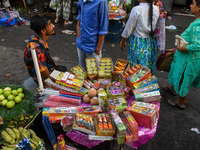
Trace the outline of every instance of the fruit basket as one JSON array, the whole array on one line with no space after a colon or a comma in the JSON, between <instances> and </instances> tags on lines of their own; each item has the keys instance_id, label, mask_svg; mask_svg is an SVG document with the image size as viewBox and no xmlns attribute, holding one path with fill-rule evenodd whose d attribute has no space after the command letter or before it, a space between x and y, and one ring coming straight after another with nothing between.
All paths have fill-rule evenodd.
<instances>
[{"instance_id":1,"label":"fruit basket","mask_svg":"<svg viewBox=\"0 0 200 150\"><path fill-rule=\"evenodd\" d=\"M21 102L20 103L16 103L13 108L8 108L4 106L0 106L0 115L3 119L3 123L4 124L0 125L0 132L5 129L9 125L12 120L21 114L32 116L27 122L19 126L21 126L27 128L28 128L40 112L40 110L36 110L34 99L35 95L34 91L30 90L29 90L22 85L0 85L0 89L4 89L7 87L11 88L13 90L17 90L15 89L22 88L23 90L24 96ZM0 133L0 145L4 142L2 138L2 136ZM2 93L0 94L1 96L2 94Z\"/></svg>"}]
</instances>

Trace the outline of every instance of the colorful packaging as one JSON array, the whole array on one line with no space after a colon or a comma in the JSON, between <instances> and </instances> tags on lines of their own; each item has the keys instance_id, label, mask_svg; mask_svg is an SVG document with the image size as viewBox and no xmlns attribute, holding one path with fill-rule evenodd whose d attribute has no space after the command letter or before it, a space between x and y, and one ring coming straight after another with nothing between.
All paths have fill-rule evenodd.
<instances>
[{"instance_id":1,"label":"colorful packaging","mask_svg":"<svg viewBox=\"0 0 200 150\"><path fill-rule=\"evenodd\" d=\"M99 92L98 95L98 101L99 105L102 109L102 110L104 113L107 109L107 93L103 91L101 92Z\"/></svg>"},{"instance_id":2,"label":"colorful packaging","mask_svg":"<svg viewBox=\"0 0 200 150\"><path fill-rule=\"evenodd\" d=\"M111 78L112 76L111 72L112 68L112 58L100 58L99 67L98 73L98 77L103 78Z\"/></svg>"},{"instance_id":3,"label":"colorful packaging","mask_svg":"<svg viewBox=\"0 0 200 150\"><path fill-rule=\"evenodd\" d=\"M75 115L75 114L80 112L80 108L78 107L53 107L51 108L43 108L42 115L51 116L60 116L71 115Z\"/></svg>"},{"instance_id":4,"label":"colorful packaging","mask_svg":"<svg viewBox=\"0 0 200 150\"><path fill-rule=\"evenodd\" d=\"M129 111L124 111L123 113L124 115L126 127L129 129L130 133L132 136L132 141L137 141L138 139L138 124L130 113Z\"/></svg>"},{"instance_id":5,"label":"colorful packaging","mask_svg":"<svg viewBox=\"0 0 200 150\"><path fill-rule=\"evenodd\" d=\"M100 87L104 88L105 90L106 88L111 82L111 80L109 79L104 78L106 79L99 79L98 82L100 83Z\"/></svg>"},{"instance_id":6,"label":"colorful packaging","mask_svg":"<svg viewBox=\"0 0 200 150\"><path fill-rule=\"evenodd\" d=\"M99 136L113 136L115 134L115 130L114 125L112 121L111 116L108 114L96 114L96 132L97 130L96 135Z\"/></svg>"},{"instance_id":7,"label":"colorful packaging","mask_svg":"<svg viewBox=\"0 0 200 150\"><path fill-rule=\"evenodd\" d=\"M98 76L98 71L96 62L95 58L86 58L85 61L86 59L86 64L87 72L89 79L92 80L96 79Z\"/></svg>"},{"instance_id":8,"label":"colorful packaging","mask_svg":"<svg viewBox=\"0 0 200 150\"><path fill-rule=\"evenodd\" d=\"M73 74L82 79L88 78L87 77L87 73L83 67L79 65L76 66L70 69L72 74Z\"/></svg>"},{"instance_id":9,"label":"colorful packaging","mask_svg":"<svg viewBox=\"0 0 200 150\"><path fill-rule=\"evenodd\" d=\"M95 122L93 117L89 115L81 114L77 113L75 116L74 121L74 123L72 127L75 131L76 130L86 133L90 135L94 135L96 134L95 127Z\"/></svg>"},{"instance_id":10,"label":"colorful packaging","mask_svg":"<svg viewBox=\"0 0 200 150\"><path fill-rule=\"evenodd\" d=\"M87 114L92 115L90 116L95 116L95 114L102 112L102 110L100 106L87 106L85 107L80 107L80 113Z\"/></svg>"},{"instance_id":11,"label":"colorful packaging","mask_svg":"<svg viewBox=\"0 0 200 150\"><path fill-rule=\"evenodd\" d=\"M134 87L134 89L140 88L148 85L158 83L157 81L157 77L154 75L140 82L133 85Z\"/></svg>"},{"instance_id":12,"label":"colorful packaging","mask_svg":"<svg viewBox=\"0 0 200 150\"><path fill-rule=\"evenodd\" d=\"M156 112L156 116L158 119L159 115L159 109L157 105L149 103L134 101L130 104L134 107L138 106L136 107L142 107L154 109Z\"/></svg>"},{"instance_id":13,"label":"colorful packaging","mask_svg":"<svg viewBox=\"0 0 200 150\"><path fill-rule=\"evenodd\" d=\"M161 98L160 93L159 91L152 91L154 92L149 92L137 94L135 94L135 100L138 101L147 102L151 102L160 101Z\"/></svg>"},{"instance_id":14,"label":"colorful packaging","mask_svg":"<svg viewBox=\"0 0 200 150\"><path fill-rule=\"evenodd\" d=\"M133 93L136 94L144 93L149 92L155 91L159 91L159 85L156 83L157 84L153 84L143 87L133 90Z\"/></svg>"},{"instance_id":15,"label":"colorful packaging","mask_svg":"<svg viewBox=\"0 0 200 150\"><path fill-rule=\"evenodd\" d=\"M108 109L111 109L109 110L114 109L118 107L123 107L127 106L127 102L125 98L123 97L117 97L113 98L107 99Z\"/></svg>"},{"instance_id":16,"label":"colorful packaging","mask_svg":"<svg viewBox=\"0 0 200 150\"><path fill-rule=\"evenodd\" d=\"M113 120L116 127L117 134L120 136L124 136L125 135L126 137L126 128L124 124L119 116L119 115L116 110L110 110L110 114L111 114Z\"/></svg>"},{"instance_id":17,"label":"colorful packaging","mask_svg":"<svg viewBox=\"0 0 200 150\"><path fill-rule=\"evenodd\" d=\"M107 88L107 93L109 98L111 98L121 96L125 95L124 94L124 93L123 89L119 86L112 86L108 85Z\"/></svg>"},{"instance_id":18,"label":"colorful packaging","mask_svg":"<svg viewBox=\"0 0 200 150\"><path fill-rule=\"evenodd\" d=\"M156 111L153 109L143 107L133 106L135 107L129 106L128 105L127 109L131 114L134 118L138 124L139 125L143 126L147 128L150 128L151 129L155 123L156 121Z\"/></svg>"}]
</instances>

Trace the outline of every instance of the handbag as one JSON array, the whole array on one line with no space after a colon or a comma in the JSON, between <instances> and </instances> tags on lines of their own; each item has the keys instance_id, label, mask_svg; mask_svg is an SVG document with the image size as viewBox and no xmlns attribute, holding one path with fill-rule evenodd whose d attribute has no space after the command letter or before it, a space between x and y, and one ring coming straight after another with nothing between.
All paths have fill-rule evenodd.
<instances>
[{"instance_id":1,"label":"handbag","mask_svg":"<svg viewBox=\"0 0 200 150\"><path fill-rule=\"evenodd\" d=\"M176 49L168 49L170 50L166 50L164 54L163 52L158 58L156 62L156 66L158 70L165 71L169 72L171 67L171 63L173 62L174 58L174 56Z\"/></svg>"}]
</instances>

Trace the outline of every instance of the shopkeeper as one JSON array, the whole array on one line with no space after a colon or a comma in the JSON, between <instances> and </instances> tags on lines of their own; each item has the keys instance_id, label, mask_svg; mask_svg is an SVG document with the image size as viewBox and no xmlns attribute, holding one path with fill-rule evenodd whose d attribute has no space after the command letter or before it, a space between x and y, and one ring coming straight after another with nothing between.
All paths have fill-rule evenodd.
<instances>
[{"instance_id":1,"label":"shopkeeper","mask_svg":"<svg viewBox=\"0 0 200 150\"><path fill-rule=\"evenodd\" d=\"M53 80L54 82L54 79L50 77L50 74L57 66L51 58L49 54L49 47L47 41L50 35L54 35L55 33L54 28L55 30L55 26L47 16L43 15L43 16L36 15L32 17L30 23L30 27L35 33L35 34L31 36L25 49L24 57L24 61L29 74L33 79L36 83L38 83L37 80L36 72L34 66L33 60L31 52L32 49L35 49L38 61L38 63L41 75L43 81L47 78L49 78Z\"/></svg>"}]
</instances>

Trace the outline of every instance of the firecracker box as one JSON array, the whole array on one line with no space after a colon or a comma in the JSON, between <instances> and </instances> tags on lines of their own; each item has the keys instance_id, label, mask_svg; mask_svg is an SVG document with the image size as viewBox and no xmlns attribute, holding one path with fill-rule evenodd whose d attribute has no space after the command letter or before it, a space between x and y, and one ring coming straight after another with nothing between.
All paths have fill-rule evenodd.
<instances>
[{"instance_id":1,"label":"firecracker box","mask_svg":"<svg viewBox=\"0 0 200 150\"><path fill-rule=\"evenodd\" d=\"M111 78L112 76L111 72L112 70L112 65L113 67L112 62L112 58L108 58L110 57L106 58L100 58L99 66L98 75L99 78Z\"/></svg>"},{"instance_id":2,"label":"firecracker box","mask_svg":"<svg viewBox=\"0 0 200 150\"><path fill-rule=\"evenodd\" d=\"M124 92L122 88L120 86L116 86L108 85L106 90L109 98L117 97L122 96L124 96Z\"/></svg>"},{"instance_id":3,"label":"firecracker box","mask_svg":"<svg viewBox=\"0 0 200 150\"><path fill-rule=\"evenodd\" d=\"M75 130L83 132L89 135L95 135L96 133L95 126L95 122L94 117L93 117L89 115L81 114L77 113L74 118L74 123L72 127Z\"/></svg>"},{"instance_id":4,"label":"firecracker box","mask_svg":"<svg viewBox=\"0 0 200 150\"><path fill-rule=\"evenodd\" d=\"M80 78L83 79L87 78L87 73L83 67L79 65L76 66L70 69L71 73Z\"/></svg>"},{"instance_id":5,"label":"firecracker box","mask_svg":"<svg viewBox=\"0 0 200 150\"><path fill-rule=\"evenodd\" d=\"M90 116L95 116L97 114L102 112L102 108L99 106L83 106L81 107L80 108L80 113L85 114L92 115Z\"/></svg>"},{"instance_id":6,"label":"firecracker box","mask_svg":"<svg viewBox=\"0 0 200 150\"><path fill-rule=\"evenodd\" d=\"M160 101L161 98L160 93L159 91L152 91L154 92L149 92L143 93L135 94L135 99L136 101L147 102L153 102Z\"/></svg>"},{"instance_id":7,"label":"firecracker box","mask_svg":"<svg viewBox=\"0 0 200 150\"><path fill-rule=\"evenodd\" d=\"M134 107L138 106L136 107L142 107L154 109L156 112L156 116L158 119L159 115L159 109L157 105L155 104L143 102L134 101L130 104Z\"/></svg>"},{"instance_id":8,"label":"firecracker box","mask_svg":"<svg viewBox=\"0 0 200 150\"><path fill-rule=\"evenodd\" d=\"M159 91L159 86L156 82L155 84L148 85L144 87L139 88L134 90L133 91L134 94L138 94L143 93L155 91Z\"/></svg>"},{"instance_id":9,"label":"firecracker box","mask_svg":"<svg viewBox=\"0 0 200 150\"><path fill-rule=\"evenodd\" d=\"M117 135L117 143L120 144L124 144L126 141L126 135L120 136L118 133Z\"/></svg>"},{"instance_id":10,"label":"firecracker box","mask_svg":"<svg viewBox=\"0 0 200 150\"><path fill-rule=\"evenodd\" d=\"M60 116L71 115L75 115L75 114L80 112L80 108L78 107L53 107L51 108L43 108L42 115L51 116Z\"/></svg>"},{"instance_id":11,"label":"firecracker box","mask_svg":"<svg viewBox=\"0 0 200 150\"><path fill-rule=\"evenodd\" d=\"M113 136L115 133L115 129L114 124L111 118L110 114L106 114L100 113L101 114L96 114L95 118L96 124L96 135L99 136Z\"/></svg>"},{"instance_id":12,"label":"firecracker box","mask_svg":"<svg viewBox=\"0 0 200 150\"><path fill-rule=\"evenodd\" d=\"M119 80L119 76L123 74L125 72L130 68L130 65L128 60L118 59L117 60L113 68L112 72L112 76L113 80L119 81L117 80Z\"/></svg>"},{"instance_id":13,"label":"firecracker box","mask_svg":"<svg viewBox=\"0 0 200 150\"><path fill-rule=\"evenodd\" d=\"M125 85L127 84L127 80L126 82L127 78L128 78L135 73L141 69L143 69L143 66L139 64L134 64L136 65L132 66L132 68L130 68L125 72L121 75L119 77L119 82Z\"/></svg>"},{"instance_id":14,"label":"firecracker box","mask_svg":"<svg viewBox=\"0 0 200 150\"><path fill-rule=\"evenodd\" d=\"M158 83L157 78L155 75L152 76L138 83L134 84L133 88L134 86L134 90L135 89L139 88L152 84Z\"/></svg>"},{"instance_id":15,"label":"firecracker box","mask_svg":"<svg viewBox=\"0 0 200 150\"><path fill-rule=\"evenodd\" d=\"M91 140L102 140L107 141L114 140L112 136L102 136L92 135L88 135L88 139Z\"/></svg>"},{"instance_id":16,"label":"firecracker box","mask_svg":"<svg viewBox=\"0 0 200 150\"><path fill-rule=\"evenodd\" d=\"M129 106L128 105L127 109L131 114L134 118L138 124L138 125L143 126L147 128L153 129L152 128L154 125L156 121L156 111L154 109L142 107L134 106L135 107Z\"/></svg>"},{"instance_id":17,"label":"firecracker box","mask_svg":"<svg viewBox=\"0 0 200 150\"><path fill-rule=\"evenodd\" d=\"M126 127L120 117L116 110L110 110L110 113L114 122L116 130L116 133L120 136L126 136Z\"/></svg>"},{"instance_id":18,"label":"firecracker box","mask_svg":"<svg viewBox=\"0 0 200 150\"><path fill-rule=\"evenodd\" d=\"M116 107L115 109L119 115L120 114L123 113L124 110L126 110L127 106L123 106L121 107Z\"/></svg>"},{"instance_id":19,"label":"firecracker box","mask_svg":"<svg viewBox=\"0 0 200 150\"><path fill-rule=\"evenodd\" d=\"M130 133L132 136L132 141L137 141L138 139L138 124L129 111L125 111L123 112L124 116L125 123L130 132Z\"/></svg>"},{"instance_id":20,"label":"firecracker box","mask_svg":"<svg viewBox=\"0 0 200 150\"><path fill-rule=\"evenodd\" d=\"M121 108L122 107L126 107L127 106L127 102L125 98L122 96L118 97L112 98L107 99L108 109L109 110L110 110L120 107Z\"/></svg>"},{"instance_id":21,"label":"firecracker box","mask_svg":"<svg viewBox=\"0 0 200 150\"><path fill-rule=\"evenodd\" d=\"M143 65L143 69L138 70L137 72L133 74L129 77L127 78L127 82L128 86L132 88L132 90L135 84L140 82L150 77L151 75L151 70L148 68L144 66Z\"/></svg>"},{"instance_id":22,"label":"firecracker box","mask_svg":"<svg viewBox=\"0 0 200 150\"><path fill-rule=\"evenodd\" d=\"M100 85L100 87L106 89L107 87L111 82L111 80L106 78L102 79L98 79L98 81Z\"/></svg>"},{"instance_id":23,"label":"firecracker box","mask_svg":"<svg viewBox=\"0 0 200 150\"><path fill-rule=\"evenodd\" d=\"M95 58L87 58L85 59L86 63L86 66L88 78L91 80L94 80L98 78L98 72L96 60Z\"/></svg>"}]
</instances>

